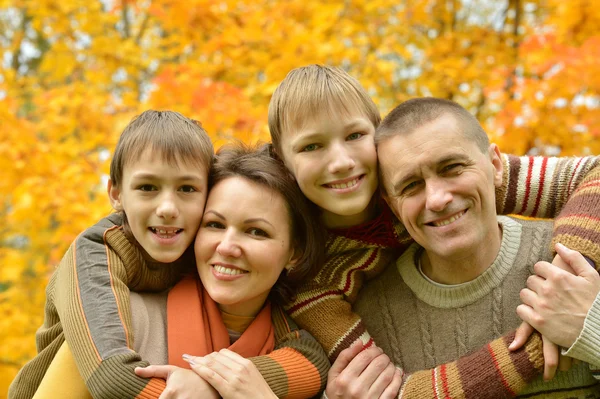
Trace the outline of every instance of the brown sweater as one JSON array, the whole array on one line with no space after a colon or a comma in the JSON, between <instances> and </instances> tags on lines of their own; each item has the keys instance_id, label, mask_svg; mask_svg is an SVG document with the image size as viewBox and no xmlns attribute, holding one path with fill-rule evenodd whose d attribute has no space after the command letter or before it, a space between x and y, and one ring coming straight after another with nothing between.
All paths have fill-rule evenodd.
<instances>
[{"instance_id":1,"label":"brown sweater","mask_svg":"<svg viewBox=\"0 0 600 399\"><path fill-rule=\"evenodd\" d=\"M475 280L455 286L445 286L431 281L420 272L417 261L423 249L415 243L399 258L395 267L388 267L384 273L370 282L360 293L354 308L361 317L375 340L397 365L409 372L430 368L459 358L518 326L520 321L514 309L520 304L519 293L526 284L527 277L532 273L532 266L539 260L551 261L552 255L548 248L552 237L552 225L548 222L527 222L499 216L504 231L500 251L493 264ZM531 383L519 394L527 397L554 398L567 393L570 398L600 397L600 388L586 363L580 363L567 372L560 372L552 382L545 383L540 378ZM598 363L597 352L582 360Z\"/></svg>"}]
</instances>

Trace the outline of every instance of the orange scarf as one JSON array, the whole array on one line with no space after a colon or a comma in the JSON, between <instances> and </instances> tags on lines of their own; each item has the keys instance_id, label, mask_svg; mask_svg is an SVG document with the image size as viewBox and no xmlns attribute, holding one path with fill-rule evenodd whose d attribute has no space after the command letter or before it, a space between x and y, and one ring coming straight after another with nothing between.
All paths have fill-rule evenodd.
<instances>
[{"instance_id":1,"label":"orange scarf","mask_svg":"<svg viewBox=\"0 0 600 399\"><path fill-rule=\"evenodd\" d=\"M221 349L226 348L246 358L270 353L275 348L274 329L271 318L271 306L268 301L254 320L237 341L230 345L230 337L221 315L219 308L203 287L197 276L188 276L175 285L168 295L167 302L167 314L168 360L169 364L189 369L189 364L181 358L184 353L196 356L203 356Z\"/></svg>"}]
</instances>

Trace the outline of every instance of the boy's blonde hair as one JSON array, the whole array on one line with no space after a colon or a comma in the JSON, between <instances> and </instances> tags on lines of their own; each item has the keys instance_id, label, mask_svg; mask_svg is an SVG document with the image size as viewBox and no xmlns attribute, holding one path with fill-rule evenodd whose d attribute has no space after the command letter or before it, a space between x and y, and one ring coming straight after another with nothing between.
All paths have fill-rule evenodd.
<instances>
[{"instance_id":1,"label":"boy's blonde hair","mask_svg":"<svg viewBox=\"0 0 600 399\"><path fill-rule=\"evenodd\" d=\"M339 112L348 114L355 109L362 111L370 120L376 129L381 120L379 110L366 91L357 80L340 68L315 64L293 69L276 89L269 104L268 118L269 128L274 149L281 156L281 138L283 133L293 128L301 127L304 122L313 118L325 111L334 119Z\"/></svg>"},{"instance_id":2,"label":"boy's blonde hair","mask_svg":"<svg viewBox=\"0 0 600 399\"><path fill-rule=\"evenodd\" d=\"M110 175L113 185L119 187L122 183L124 168L127 163L137 161L146 148L160 153L164 161L171 165L175 165L180 160L204 167L208 174L214 155L213 145L208 135L199 122L186 117L177 112L171 111L162 111L148 110L133 118L126 127L119 138L110 167Z\"/></svg>"}]
</instances>

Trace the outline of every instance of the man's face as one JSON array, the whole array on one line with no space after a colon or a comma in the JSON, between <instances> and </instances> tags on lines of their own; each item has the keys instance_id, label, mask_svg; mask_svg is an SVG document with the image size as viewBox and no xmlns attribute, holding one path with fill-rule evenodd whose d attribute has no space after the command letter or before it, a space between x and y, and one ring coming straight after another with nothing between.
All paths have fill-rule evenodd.
<instances>
[{"instance_id":1,"label":"man's face","mask_svg":"<svg viewBox=\"0 0 600 399\"><path fill-rule=\"evenodd\" d=\"M406 135L396 136L383 141L378 148L378 155L386 193L385 197L392 210L405 226L413 239L425 249L430 257L454 258L459 259L483 248L493 229L498 229L495 204L495 187L502 183L502 164L498 147L492 143L484 154L474 141L460 131L459 125L453 116L446 114Z\"/></svg>"}]
</instances>

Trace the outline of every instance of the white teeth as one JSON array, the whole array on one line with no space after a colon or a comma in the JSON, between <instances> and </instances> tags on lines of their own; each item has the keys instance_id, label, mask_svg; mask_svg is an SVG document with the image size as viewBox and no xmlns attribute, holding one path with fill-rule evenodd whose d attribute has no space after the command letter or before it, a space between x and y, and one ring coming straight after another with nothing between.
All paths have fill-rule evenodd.
<instances>
[{"instance_id":1,"label":"white teeth","mask_svg":"<svg viewBox=\"0 0 600 399\"><path fill-rule=\"evenodd\" d=\"M214 268L218 273L232 275L237 275L245 273L245 271L238 269L233 269L229 268L219 265L213 265Z\"/></svg>"},{"instance_id":2,"label":"white teeth","mask_svg":"<svg viewBox=\"0 0 600 399\"><path fill-rule=\"evenodd\" d=\"M183 229L161 229L153 228L152 226L151 230L160 237L163 238L169 238L180 232Z\"/></svg>"},{"instance_id":3,"label":"white teeth","mask_svg":"<svg viewBox=\"0 0 600 399\"><path fill-rule=\"evenodd\" d=\"M447 219L441 221L433 222L432 224L437 227L440 227L445 226L459 219L464 213L464 211L458 214L454 215L451 217Z\"/></svg>"},{"instance_id":4,"label":"white teeth","mask_svg":"<svg viewBox=\"0 0 600 399\"><path fill-rule=\"evenodd\" d=\"M355 186L358 183L359 179L360 178L356 178L353 180L345 183L337 184L331 184L327 185L331 188L338 189L343 189Z\"/></svg>"}]
</instances>

